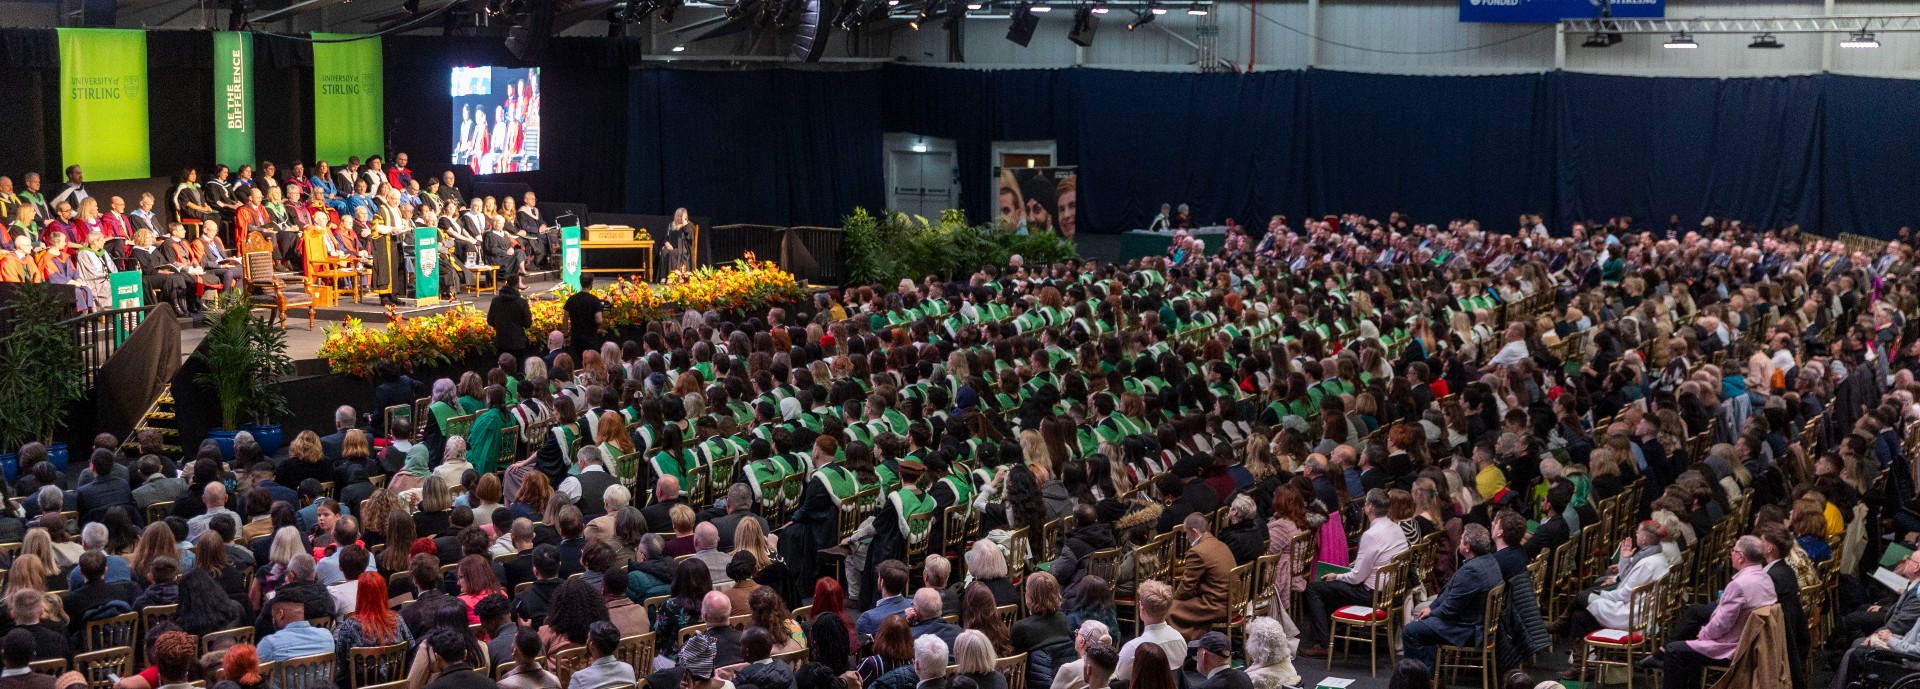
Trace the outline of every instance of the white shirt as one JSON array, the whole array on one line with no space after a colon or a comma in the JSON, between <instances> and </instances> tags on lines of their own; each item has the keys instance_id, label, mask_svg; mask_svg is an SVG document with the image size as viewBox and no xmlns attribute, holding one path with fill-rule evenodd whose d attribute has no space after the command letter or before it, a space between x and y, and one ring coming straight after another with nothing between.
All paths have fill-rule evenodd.
<instances>
[{"instance_id":1,"label":"white shirt","mask_svg":"<svg viewBox=\"0 0 1920 689\"><path fill-rule=\"evenodd\" d=\"M556 491L567 496L571 501L578 502L581 496L582 489L577 476L569 476L557 487ZM599 464L585 466L581 469L582 473L593 471L605 472L604 466Z\"/></svg>"},{"instance_id":2,"label":"white shirt","mask_svg":"<svg viewBox=\"0 0 1920 689\"><path fill-rule=\"evenodd\" d=\"M1523 340L1514 340L1506 343L1489 363L1494 366L1506 366L1515 364L1528 358L1530 354L1526 344Z\"/></svg>"},{"instance_id":3,"label":"white shirt","mask_svg":"<svg viewBox=\"0 0 1920 689\"><path fill-rule=\"evenodd\" d=\"M1128 641L1120 651L1115 671L1114 677L1130 677L1132 663L1136 650L1142 642L1160 644L1169 659L1185 659L1187 651L1187 642L1181 634L1164 622L1145 626L1140 636ZM1399 536L1399 529L1388 521L1388 526L1394 530L1396 538L1401 538L1404 547L1404 538Z\"/></svg>"},{"instance_id":4,"label":"white shirt","mask_svg":"<svg viewBox=\"0 0 1920 689\"><path fill-rule=\"evenodd\" d=\"M1360 539L1358 555L1349 571L1338 575L1335 579L1351 584L1361 584L1371 589L1380 585L1384 567L1393 557L1408 549L1405 535L1398 525L1386 518L1374 518Z\"/></svg>"},{"instance_id":5,"label":"white shirt","mask_svg":"<svg viewBox=\"0 0 1920 689\"><path fill-rule=\"evenodd\" d=\"M336 616L343 618L353 612L356 607L358 588L358 582L354 580L344 580L326 587L335 604Z\"/></svg>"}]
</instances>

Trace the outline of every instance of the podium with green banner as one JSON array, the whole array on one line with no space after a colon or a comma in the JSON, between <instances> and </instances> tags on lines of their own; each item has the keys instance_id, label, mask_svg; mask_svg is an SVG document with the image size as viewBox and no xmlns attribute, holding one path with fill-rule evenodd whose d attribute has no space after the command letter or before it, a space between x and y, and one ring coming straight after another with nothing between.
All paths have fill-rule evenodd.
<instances>
[{"instance_id":1,"label":"podium with green banner","mask_svg":"<svg viewBox=\"0 0 1920 689\"><path fill-rule=\"evenodd\" d=\"M433 227L414 228L413 241L416 270L416 278L414 282L414 297L418 307L432 306L440 301L440 290L438 246L438 229Z\"/></svg>"},{"instance_id":2,"label":"podium with green banner","mask_svg":"<svg viewBox=\"0 0 1920 689\"><path fill-rule=\"evenodd\" d=\"M110 305L112 309L138 308L144 305L145 292L143 288L143 275L138 269L109 273L109 283ZM109 320L113 324L115 344L122 344L131 334L128 319L114 318Z\"/></svg>"},{"instance_id":3,"label":"podium with green banner","mask_svg":"<svg viewBox=\"0 0 1920 689\"><path fill-rule=\"evenodd\" d=\"M563 283L576 291L581 288L581 229L577 221L561 227L561 248L562 252L561 275Z\"/></svg>"}]
</instances>

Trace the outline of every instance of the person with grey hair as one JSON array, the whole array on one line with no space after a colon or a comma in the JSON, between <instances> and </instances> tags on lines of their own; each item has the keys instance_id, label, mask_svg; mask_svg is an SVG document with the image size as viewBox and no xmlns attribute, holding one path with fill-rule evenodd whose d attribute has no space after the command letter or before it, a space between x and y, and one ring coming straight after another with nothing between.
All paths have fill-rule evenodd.
<instances>
[{"instance_id":1,"label":"person with grey hair","mask_svg":"<svg viewBox=\"0 0 1920 689\"><path fill-rule=\"evenodd\" d=\"M1705 624L1695 636L1676 626L1671 642L1641 664L1663 669L1662 689L1689 689L1699 686L1702 667L1709 664L1724 665L1732 658L1752 611L1777 603L1777 596L1771 578L1765 573L1766 553L1764 542L1757 536L1743 535L1736 542L1728 555L1733 573Z\"/></svg>"},{"instance_id":2,"label":"person with grey hair","mask_svg":"<svg viewBox=\"0 0 1920 689\"><path fill-rule=\"evenodd\" d=\"M1091 645L1099 643L1112 644L1112 636L1106 624L1098 620L1085 620L1075 634L1074 639L1076 659L1063 664L1056 670L1050 689L1089 689L1089 684L1086 677L1088 649ZM1265 689L1277 689L1272 686Z\"/></svg>"},{"instance_id":3,"label":"person with grey hair","mask_svg":"<svg viewBox=\"0 0 1920 689\"><path fill-rule=\"evenodd\" d=\"M731 584L734 580L726 575L726 568L732 557L718 549L720 535L713 522L704 522L696 525L693 535L695 551L692 558L705 564L709 567L712 582L717 586L724 583Z\"/></svg>"},{"instance_id":4,"label":"person with grey hair","mask_svg":"<svg viewBox=\"0 0 1920 689\"><path fill-rule=\"evenodd\" d=\"M80 541L85 553L99 552L105 556L105 573L102 582L111 584L132 582L132 571L125 559L105 552L111 535L104 523L90 522L83 526L80 536ZM79 589L85 580L77 567L68 576L69 590Z\"/></svg>"},{"instance_id":5,"label":"person with grey hair","mask_svg":"<svg viewBox=\"0 0 1920 689\"><path fill-rule=\"evenodd\" d=\"M1406 539L1398 525L1389 518L1390 502L1386 491L1376 489L1366 492L1364 512L1370 523L1361 536L1357 555L1348 572L1324 575L1320 580L1309 583L1304 592L1304 615L1295 621L1301 625L1300 645L1302 657L1323 659L1329 655L1325 644L1328 637L1331 611L1350 605L1367 605L1371 603L1373 590L1379 586L1390 584L1388 568L1392 559L1408 548Z\"/></svg>"},{"instance_id":6,"label":"person with grey hair","mask_svg":"<svg viewBox=\"0 0 1920 689\"><path fill-rule=\"evenodd\" d=\"M324 436L320 440L322 446L323 458L329 467L338 464L342 455L342 448L346 432L357 427L357 415L355 410L352 406L342 405L335 410L333 418L336 429L334 433Z\"/></svg>"},{"instance_id":7,"label":"person with grey hair","mask_svg":"<svg viewBox=\"0 0 1920 689\"><path fill-rule=\"evenodd\" d=\"M1245 633L1244 648L1247 660L1245 671L1254 689L1279 689L1284 686L1297 686L1303 681L1292 661L1292 649L1281 622L1271 617L1259 616L1249 620Z\"/></svg>"},{"instance_id":8,"label":"person with grey hair","mask_svg":"<svg viewBox=\"0 0 1920 689\"><path fill-rule=\"evenodd\" d=\"M914 689L947 689L949 682L947 673L950 645L937 636L926 635L915 638L913 648L913 667L919 682Z\"/></svg>"},{"instance_id":9,"label":"person with grey hair","mask_svg":"<svg viewBox=\"0 0 1920 689\"><path fill-rule=\"evenodd\" d=\"M916 637L926 635L936 636L950 645L962 630L959 626L945 621L943 617L943 603L940 589L922 587L915 592L912 607L908 609L907 614L911 634Z\"/></svg>"},{"instance_id":10,"label":"person with grey hair","mask_svg":"<svg viewBox=\"0 0 1920 689\"><path fill-rule=\"evenodd\" d=\"M585 528L585 536L589 543L596 542L607 542L618 550L625 550L624 545L619 542L616 533L616 516L631 503L632 496L631 491L625 486L617 483L606 489L602 497L602 505L604 513L589 520Z\"/></svg>"},{"instance_id":11,"label":"person with grey hair","mask_svg":"<svg viewBox=\"0 0 1920 689\"><path fill-rule=\"evenodd\" d=\"M648 532L639 538L633 554L634 559L628 570L628 596L635 601L644 601L649 598L670 593L674 570L677 563L674 559L663 555L665 540L660 534Z\"/></svg>"},{"instance_id":12,"label":"person with grey hair","mask_svg":"<svg viewBox=\"0 0 1920 689\"><path fill-rule=\"evenodd\" d=\"M206 485L202 492L202 500L207 511L188 520L188 541L195 541L200 534L205 532L214 516L225 515L232 519L234 524L245 524L246 520L236 513L226 508L228 496L225 486L217 480Z\"/></svg>"},{"instance_id":13,"label":"person with grey hair","mask_svg":"<svg viewBox=\"0 0 1920 689\"><path fill-rule=\"evenodd\" d=\"M1243 493L1235 496L1229 508L1229 524L1217 533L1217 538L1228 547L1237 566L1249 563L1266 553L1269 543L1269 535L1264 521L1260 519L1259 511L1252 497Z\"/></svg>"},{"instance_id":14,"label":"person with grey hair","mask_svg":"<svg viewBox=\"0 0 1920 689\"><path fill-rule=\"evenodd\" d=\"M316 559L304 552L296 555L288 561L286 580L271 593L271 600L275 602L285 601L298 602L304 606L304 611L300 619L311 619L321 617L332 617L335 613L335 603L327 588L316 579ZM257 616L256 627L263 629L277 629L276 618L272 614L272 605L263 604Z\"/></svg>"},{"instance_id":15,"label":"person with grey hair","mask_svg":"<svg viewBox=\"0 0 1920 689\"><path fill-rule=\"evenodd\" d=\"M763 534L770 534L774 533L767 520L753 511L754 503L752 489L745 483L734 483L726 492L726 513L711 520L712 525L716 528L719 534L718 548L723 551L733 551L733 535L740 522L749 518L759 522Z\"/></svg>"},{"instance_id":16,"label":"person with grey hair","mask_svg":"<svg viewBox=\"0 0 1920 689\"><path fill-rule=\"evenodd\" d=\"M1465 526L1457 551L1463 563L1447 581L1441 593L1415 615L1416 619L1402 629L1402 648L1406 657L1421 661L1431 668L1435 666L1438 645L1466 646L1478 644L1484 622L1485 597L1504 582L1498 562L1488 555L1494 550L1491 535L1486 526L1472 524Z\"/></svg>"},{"instance_id":17,"label":"person with grey hair","mask_svg":"<svg viewBox=\"0 0 1920 689\"><path fill-rule=\"evenodd\" d=\"M580 509L584 519L591 520L608 513L605 501L605 495L609 488L619 484L619 479L606 468L604 456L598 446L586 445L575 451L579 474L565 478L556 489L556 493L568 496Z\"/></svg>"}]
</instances>

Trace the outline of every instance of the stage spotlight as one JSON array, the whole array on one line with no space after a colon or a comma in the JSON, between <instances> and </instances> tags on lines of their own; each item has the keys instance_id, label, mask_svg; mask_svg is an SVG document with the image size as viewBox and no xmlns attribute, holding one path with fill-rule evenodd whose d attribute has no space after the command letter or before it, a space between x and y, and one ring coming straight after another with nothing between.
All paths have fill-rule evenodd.
<instances>
[{"instance_id":1,"label":"stage spotlight","mask_svg":"<svg viewBox=\"0 0 1920 689\"><path fill-rule=\"evenodd\" d=\"M928 0L928 2L921 7L914 19L909 21L909 26L916 31L920 30L924 24L928 22L930 18L936 14L935 4L935 0Z\"/></svg>"},{"instance_id":2,"label":"stage spotlight","mask_svg":"<svg viewBox=\"0 0 1920 689\"><path fill-rule=\"evenodd\" d=\"M1748 47L1752 49L1776 49L1784 47L1772 33L1756 35Z\"/></svg>"},{"instance_id":3,"label":"stage spotlight","mask_svg":"<svg viewBox=\"0 0 1920 689\"><path fill-rule=\"evenodd\" d=\"M978 2L968 2L965 6L968 11L977 11L982 9L985 7L984 3Z\"/></svg>"},{"instance_id":4,"label":"stage spotlight","mask_svg":"<svg viewBox=\"0 0 1920 689\"><path fill-rule=\"evenodd\" d=\"M1084 47L1090 47L1093 43L1099 20L1095 13L1094 7L1090 5L1083 5L1075 12L1073 25L1069 34L1069 40L1077 45Z\"/></svg>"},{"instance_id":5,"label":"stage spotlight","mask_svg":"<svg viewBox=\"0 0 1920 689\"><path fill-rule=\"evenodd\" d=\"M507 49L518 59L528 62L537 61L543 58L546 45L552 34L556 10L556 0L529 0L513 16L514 25L509 29L505 42Z\"/></svg>"},{"instance_id":6,"label":"stage spotlight","mask_svg":"<svg viewBox=\"0 0 1920 689\"><path fill-rule=\"evenodd\" d=\"M1024 47L1028 46L1039 21L1034 12L1034 5L1029 2L1022 2L1012 13L1012 21L1006 36L1008 40Z\"/></svg>"},{"instance_id":7,"label":"stage spotlight","mask_svg":"<svg viewBox=\"0 0 1920 689\"><path fill-rule=\"evenodd\" d=\"M664 23L672 23L674 19L674 12L684 4L684 0L661 0L658 4L659 8L657 14Z\"/></svg>"},{"instance_id":8,"label":"stage spotlight","mask_svg":"<svg viewBox=\"0 0 1920 689\"><path fill-rule=\"evenodd\" d=\"M1187 14L1194 16L1204 16L1208 14L1208 9L1203 5L1195 1L1187 10Z\"/></svg>"},{"instance_id":9,"label":"stage spotlight","mask_svg":"<svg viewBox=\"0 0 1920 689\"><path fill-rule=\"evenodd\" d=\"M675 45L671 50L671 52L679 53L685 51L686 47L685 45Z\"/></svg>"},{"instance_id":10,"label":"stage spotlight","mask_svg":"<svg viewBox=\"0 0 1920 689\"><path fill-rule=\"evenodd\" d=\"M1583 47L1590 48L1607 48L1614 44L1605 35L1596 32L1587 37L1582 44Z\"/></svg>"},{"instance_id":11,"label":"stage spotlight","mask_svg":"<svg viewBox=\"0 0 1920 689\"><path fill-rule=\"evenodd\" d=\"M1091 12L1097 15L1106 14L1111 10L1103 4L1097 4L1092 7Z\"/></svg>"},{"instance_id":12,"label":"stage spotlight","mask_svg":"<svg viewBox=\"0 0 1920 689\"><path fill-rule=\"evenodd\" d=\"M1043 3L1036 4L1031 7L1031 11L1037 13L1042 13L1049 12L1052 10L1051 6Z\"/></svg>"},{"instance_id":13,"label":"stage spotlight","mask_svg":"<svg viewBox=\"0 0 1920 689\"><path fill-rule=\"evenodd\" d=\"M1671 49L1697 49L1699 46L1689 33L1683 30L1677 33L1673 34L1670 40L1664 44L1664 48Z\"/></svg>"},{"instance_id":14,"label":"stage spotlight","mask_svg":"<svg viewBox=\"0 0 1920 689\"><path fill-rule=\"evenodd\" d=\"M1845 48L1879 48L1880 44L1873 33L1869 31L1864 30L1851 33L1848 39L1840 43L1840 47Z\"/></svg>"},{"instance_id":15,"label":"stage spotlight","mask_svg":"<svg viewBox=\"0 0 1920 689\"><path fill-rule=\"evenodd\" d=\"M1140 27L1153 22L1157 15L1163 12L1163 10L1158 10L1149 5L1148 9L1141 10L1136 12L1132 21L1128 22L1127 27L1128 31L1133 31Z\"/></svg>"}]
</instances>

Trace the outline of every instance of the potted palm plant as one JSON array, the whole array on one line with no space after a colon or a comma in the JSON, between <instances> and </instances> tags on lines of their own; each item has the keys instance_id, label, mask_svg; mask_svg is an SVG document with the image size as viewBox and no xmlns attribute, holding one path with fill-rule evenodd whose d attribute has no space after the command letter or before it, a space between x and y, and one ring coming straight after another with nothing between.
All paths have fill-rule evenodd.
<instances>
[{"instance_id":1,"label":"potted palm plant","mask_svg":"<svg viewBox=\"0 0 1920 689\"><path fill-rule=\"evenodd\" d=\"M276 380L292 371L285 333L267 318L255 315L250 301L238 294L222 298L208 319L208 333L194 355L206 368L194 376L194 382L217 398L220 410L220 426L209 433L230 460L233 450L233 439L240 430L248 431L260 445L262 452L270 455L280 446L281 430L276 420L288 412L286 400L275 385Z\"/></svg>"},{"instance_id":2,"label":"potted palm plant","mask_svg":"<svg viewBox=\"0 0 1920 689\"><path fill-rule=\"evenodd\" d=\"M0 341L0 448L14 448L14 454L0 455L0 470L10 482L17 476L17 449L30 442L40 442L48 448L49 460L64 471L69 453L66 444L54 442L55 435L67 426L69 405L86 397L82 352L71 330L61 322L71 314L46 289L19 289L14 300L12 333Z\"/></svg>"}]
</instances>

